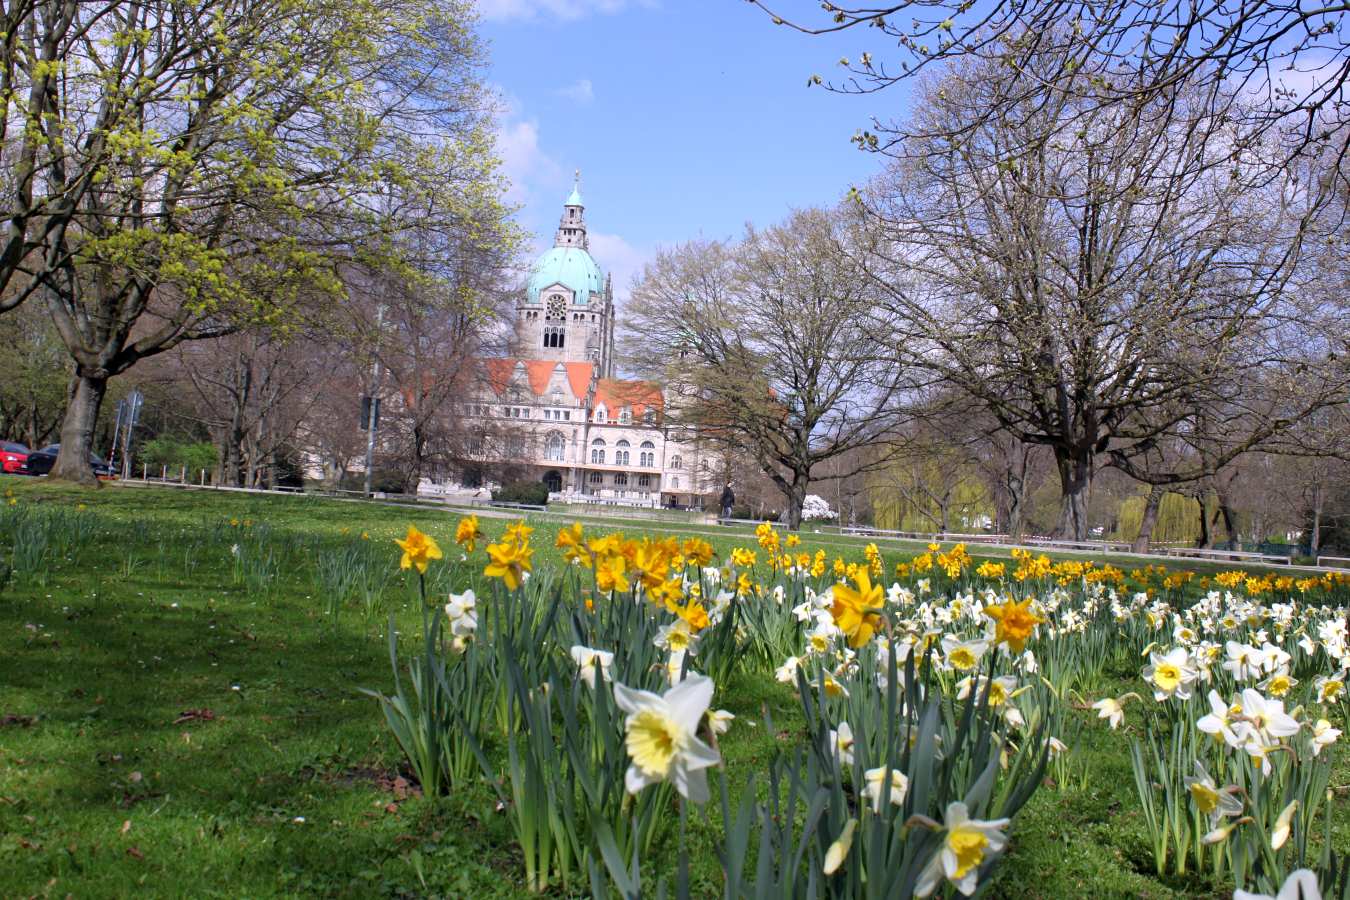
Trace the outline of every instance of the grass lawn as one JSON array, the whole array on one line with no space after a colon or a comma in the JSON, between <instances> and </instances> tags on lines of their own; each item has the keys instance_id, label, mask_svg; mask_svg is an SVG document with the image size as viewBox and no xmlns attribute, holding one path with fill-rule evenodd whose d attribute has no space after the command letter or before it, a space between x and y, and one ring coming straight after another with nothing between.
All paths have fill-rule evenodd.
<instances>
[{"instance_id":1,"label":"grass lawn","mask_svg":"<svg viewBox=\"0 0 1350 900\"><path fill-rule=\"evenodd\" d=\"M387 896L528 897L509 822L486 787L439 798L420 797L375 703L356 689L392 685L385 634L392 613L405 646L411 647L421 626L414 593L396 570L398 554L391 541L411 522L440 539L451 564L438 569L437 592L477 583L479 562L461 564L451 539L456 516L434 511L319 499L123 486L91 492L6 476L0 486L16 503L0 508L10 518L37 504L69 516L69 536L41 548L0 545L0 560L22 561L0 591L0 896ZM1064 739L1080 750L1081 768L1072 783L1041 788L1014 824L1011 849L991 896L1011 898L1228 896L1206 881L1155 877L1123 739L1080 711ZM716 703L740 717L721 745L730 772L762 760L802 722L791 691L769 679L741 677L720 689ZM336 605L320 559L352 547L380 561L354 596ZM1339 792L1334 842L1350 850L1349 766L1341 743L1332 783ZM703 896L718 896L717 867L709 852L695 854L694 883ZM555 522L538 521L536 569L555 563ZM864 541L807 536L802 544L859 559ZM1137 689L1138 672L1125 668L1107 674L1103 692ZM719 553L750 541L738 533L711 539ZM624 533L704 531L624 523ZM768 709L778 733L747 725ZM495 537L508 520L483 519L484 531ZM713 824L699 821L694 829L695 850ZM887 568L910 554L884 547Z\"/></svg>"}]
</instances>

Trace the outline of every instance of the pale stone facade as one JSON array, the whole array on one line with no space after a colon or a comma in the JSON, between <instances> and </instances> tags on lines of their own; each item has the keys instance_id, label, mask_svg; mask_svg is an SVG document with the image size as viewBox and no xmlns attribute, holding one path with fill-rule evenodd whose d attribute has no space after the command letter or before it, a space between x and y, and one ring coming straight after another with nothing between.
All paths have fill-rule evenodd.
<instances>
[{"instance_id":1,"label":"pale stone facade","mask_svg":"<svg viewBox=\"0 0 1350 900\"><path fill-rule=\"evenodd\" d=\"M612 378L614 362L614 310L612 284L590 255L580 192L574 189L564 206L554 246L537 261L516 312L514 350L511 358L482 360L479 382L464 410L469 435L467 457L462 462L461 480L469 486L481 482L495 467L511 466L548 485L553 499L644 506L700 506L706 495L719 492L711 462L693 441L665 424L666 392L660 384Z\"/></svg>"}]
</instances>

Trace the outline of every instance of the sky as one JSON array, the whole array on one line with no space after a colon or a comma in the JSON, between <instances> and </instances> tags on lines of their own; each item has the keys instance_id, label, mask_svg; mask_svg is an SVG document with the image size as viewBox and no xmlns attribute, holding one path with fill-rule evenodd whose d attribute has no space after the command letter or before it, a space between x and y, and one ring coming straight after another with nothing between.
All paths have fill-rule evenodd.
<instances>
[{"instance_id":1,"label":"sky","mask_svg":"<svg viewBox=\"0 0 1350 900\"><path fill-rule=\"evenodd\" d=\"M888 119L904 116L907 84L871 96L845 96L807 85L811 74L837 74L839 59L869 49L863 32L812 38L778 26L745 0L479 0L480 32L489 44L489 80L502 99L498 151L513 186L509 199L522 206L519 221L534 238L537 251L551 246L561 207L579 168L592 254L605 272L612 272L620 301L626 298L631 280L656 250L696 238L724 238L738 235L748 221L763 226L783 219L791 208L832 203L878 170L879 159L858 150L848 139L876 115ZM820 15L816 3L783 0L785 7Z\"/></svg>"}]
</instances>

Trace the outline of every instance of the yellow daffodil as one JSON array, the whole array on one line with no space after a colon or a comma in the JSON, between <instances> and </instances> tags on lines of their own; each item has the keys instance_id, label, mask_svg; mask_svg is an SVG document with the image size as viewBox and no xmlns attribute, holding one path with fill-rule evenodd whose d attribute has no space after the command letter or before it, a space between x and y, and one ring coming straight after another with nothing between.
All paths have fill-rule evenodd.
<instances>
[{"instance_id":1,"label":"yellow daffodil","mask_svg":"<svg viewBox=\"0 0 1350 900\"><path fill-rule=\"evenodd\" d=\"M845 584L837 584L832 588L833 602L830 612L836 626L847 636L849 645L855 649L866 645L882 622L879 612L883 605L883 590L881 586L872 584L867 569L857 571L855 578L857 586L856 590Z\"/></svg>"},{"instance_id":2,"label":"yellow daffodil","mask_svg":"<svg viewBox=\"0 0 1350 900\"><path fill-rule=\"evenodd\" d=\"M517 590L524 582L524 573L532 569L531 558L533 551L528 544L505 540L501 543L488 545L486 549L490 560L484 571L484 576L501 578L507 590Z\"/></svg>"},{"instance_id":3,"label":"yellow daffodil","mask_svg":"<svg viewBox=\"0 0 1350 900\"><path fill-rule=\"evenodd\" d=\"M466 553L474 552L477 542L485 537L480 529L477 515L470 515L460 519L457 525L455 537L455 542L464 548Z\"/></svg>"},{"instance_id":4,"label":"yellow daffodil","mask_svg":"<svg viewBox=\"0 0 1350 900\"><path fill-rule=\"evenodd\" d=\"M582 565L589 567L591 563L591 558L585 546L582 525L575 521L572 525L563 527L558 533L555 542L555 547L562 550L563 558L569 562L578 562Z\"/></svg>"},{"instance_id":5,"label":"yellow daffodil","mask_svg":"<svg viewBox=\"0 0 1350 900\"><path fill-rule=\"evenodd\" d=\"M425 573L430 560L442 559L442 552L434 539L418 530L415 526L410 525L404 540L395 539L395 543L403 550L400 566L401 570L415 567L419 573Z\"/></svg>"},{"instance_id":6,"label":"yellow daffodil","mask_svg":"<svg viewBox=\"0 0 1350 900\"><path fill-rule=\"evenodd\" d=\"M1018 603L1009 598L1003 605L986 607L984 613L995 622L995 643L1005 643L1014 654L1021 654L1037 625L1044 623L1045 619L1036 615L1030 610L1031 598Z\"/></svg>"}]
</instances>

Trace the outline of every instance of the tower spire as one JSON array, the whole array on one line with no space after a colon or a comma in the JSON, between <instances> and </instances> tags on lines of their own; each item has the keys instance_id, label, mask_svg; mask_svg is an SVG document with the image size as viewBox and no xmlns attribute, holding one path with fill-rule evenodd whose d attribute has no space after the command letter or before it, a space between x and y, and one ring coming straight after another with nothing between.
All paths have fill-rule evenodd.
<instances>
[{"instance_id":1,"label":"tower spire","mask_svg":"<svg viewBox=\"0 0 1350 900\"><path fill-rule=\"evenodd\" d=\"M564 204L564 208L555 240L555 247L578 247L588 250L588 241L583 213L584 204L579 191L580 173L579 167L574 173L574 187Z\"/></svg>"}]
</instances>

